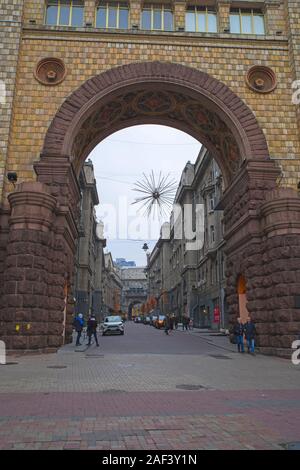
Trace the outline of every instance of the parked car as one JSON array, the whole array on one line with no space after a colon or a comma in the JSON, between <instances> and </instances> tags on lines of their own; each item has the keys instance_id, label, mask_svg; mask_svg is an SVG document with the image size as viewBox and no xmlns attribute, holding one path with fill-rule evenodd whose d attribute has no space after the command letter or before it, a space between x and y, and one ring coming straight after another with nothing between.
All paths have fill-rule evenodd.
<instances>
[{"instance_id":1,"label":"parked car","mask_svg":"<svg viewBox=\"0 0 300 470\"><path fill-rule=\"evenodd\" d=\"M155 323L158 318L158 315L152 315L150 318L150 325L155 326Z\"/></svg>"},{"instance_id":2,"label":"parked car","mask_svg":"<svg viewBox=\"0 0 300 470\"><path fill-rule=\"evenodd\" d=\"M142 321L141 317L139 316L138 316L134 318L134 322L137 323L141 323Z\"/></svg>"},{"instance_id":3,"label":"parked car","mask_svg":"<svg viewBox=\"0 0 300 470\"><path fill-rule=\"evenodd\" d=\"M102 335L104 336L107 334L117 334L124 335L124 324L121 317L119 316L109 316L104 319Z\"/></svg>"},{"instance_id":4,"label":"parked car","mask_svg":"<svg viewBox=\"0 0 300 470\"><path fill-rule=\"evenodd\" d=\"M149 316L146 316L144 319L143 323L146 325L150 325L151 319Z\"/></svg>"},{"instance_id":5,"label":"parked car","mask_svg":"<svg viewBox=\"0 0 300 470\"><path fill-rule=\"evenodd\" d=\"M166 320L166 316L164 315L159 315L155 322L154 326L159 329L162 328L164 328Z\"/></svg>"}]
</instances>

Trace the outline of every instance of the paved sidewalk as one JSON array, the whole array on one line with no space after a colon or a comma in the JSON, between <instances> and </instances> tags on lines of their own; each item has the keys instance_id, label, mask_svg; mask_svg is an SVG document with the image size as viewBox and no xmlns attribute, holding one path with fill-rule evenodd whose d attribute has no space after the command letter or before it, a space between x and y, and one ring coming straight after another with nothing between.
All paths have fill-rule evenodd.
<instances>
[{"instance_id":1,"label":"paved sidewalk","mask_svg":"<svg viewBox=\"0 0 300 470\"><path fill-rule=\"evenodd\" d=\"M168 338L163 332L147 326L128 324L124 337L117 336L100 338L100 347L82 348L77 353L74 345L68 345L55 354L9 358L14 364L0 367L0 449L161 449L165 450L196 449L283 449L287 443L300 441L300 367L295 366L288 360L258 355L254 356L237 354L227 338L210 336L205 331L175 332Z\"/></svg>"}]
</instances>

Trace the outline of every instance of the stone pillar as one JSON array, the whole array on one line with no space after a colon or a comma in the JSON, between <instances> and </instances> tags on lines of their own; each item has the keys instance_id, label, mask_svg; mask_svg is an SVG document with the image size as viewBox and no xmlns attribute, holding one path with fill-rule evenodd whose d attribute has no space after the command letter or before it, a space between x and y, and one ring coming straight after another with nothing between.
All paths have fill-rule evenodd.
<instances>
[{"instance_id":1,"label":"stone pillar","mask_svg":"<svg viewBox=\"0 0 300 470\"><path fill-rule=\"evenodd\" d=\"M77 179L68 157L45 157L35 165L39 182L29 182L18 185L16 191L8 196L11 212L8 222L9 227L0 294L0 327L1 337L6 343L8 350L41 351L46 352L55 350L63 344L71 339L74 305L72 291L75 249L75 241L78 236L76 220L79 210L78 204L79 194Z\"/></svg>"},{"instance_id":2,"label":"stone pillar","mask_svg":"<svg viewBox=\"0 0 300 470\"><path fill-rule=\"evenodd\" d=\"M300 198L294 190L276 189L276 179L279 172L273 161L258 162L248 161L230 187L225 191L224 200L226 206L224 211L227 264L227 286L226 291L231 325L239 314L238 295L238 280L241 275L245 276L246 286L247 309L257 326L258 334L258 346L262 352L289 357L291 352L291 344L300 330L300 311L296 309L296 298L300 293Z\"/></svg>"},{"instance_id":3,"label":"stone pillar","mask_svg":"<svg viewBox=\"0 0 300 470\"><path fill-rule=\"evenodd\" d=\"M8 350L45 350L62 344L62 325L59 313L63 311L64 259L61 255L58 241L53 230L56 217L57 199L52 196L44 185L40 183L21 183L15 192L9 195L11 214L9 222L9 233L1 301L1 326L2 338L5 342Z\"/></svg>"},{"instance_id":4,"label":"stone pillar","mask_svg":"<svg viewBox=\"0 0 300 470\"><path fill-rule=\"evenodd\" d=\"M295 339L297 339L300 331L300 209L300 198L296 191L290 188L273 190L267 196L266 201L261 208L261 225L263 245L263 251L264 277L262 285L253 292L253 308L258 300L264 309L260 314L260 322L258 329L260 336L261 352L285 356Z\"/></svg>"},{"instance_id":5,"label":"stone pillar","mask_svg":"<svg viewBox=\"0 0 300 470\"><path fill-rule=\"evenodd\" d=\"M130 14L129 21L129 28L131 28L134 26L132 25L137 25L140 30L141 26L141 20L142 6L141 1L137 0L130 0L130 9L129 16Z\"/></svg>"},{"instance_id":6,"label":"stone pillar","mask_svg":"<svg viewBox=\"0 0 300 470\"><path fill-rule=\"evenodd\" d=\"M84 5L84 27L87 23L92 24L92 27L95 27L95 20L96 10L97 0L85 0Z\"/></svg>"},{"instance_id":7,"label":"stone pillar","mask_svg":"<svg viewBox=\"0 0 300 470\"><path fill-rule=\"evenodd\" d=\"M173 6L174 4L174 30L176 31L181 30L185 31L185 22L186 4L185 0L175 0Z\"/></svg>"},{"instance_id":8,"label":"stone pillar","mask_svg":"<svg viewBox=\"0 0 300 470\"><path fill-rule=\"evenodd\" d=\"M218 29L219 33L223 33L229 31L230 27L230 20L229 16L230 12L230 7L231 1L229 0L217 0L217 4L218 24Z\"/></svg>"}]
</instances>

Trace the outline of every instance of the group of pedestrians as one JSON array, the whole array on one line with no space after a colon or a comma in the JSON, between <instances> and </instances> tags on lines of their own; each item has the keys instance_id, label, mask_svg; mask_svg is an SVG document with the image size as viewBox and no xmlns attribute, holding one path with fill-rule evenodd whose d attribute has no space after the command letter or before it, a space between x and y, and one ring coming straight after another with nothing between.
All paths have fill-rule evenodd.
<instances>
[{"instance_id":1,"label":"group of pedestrians","mask_svg":"<svg viewBox=\"0 0 300 470\"><path fill-rule=\"evenodd\" d=\"M255 344L256 334L257 334L255 325L250 317L248 317L246 323L242 323L240 316L234 326L233 331L236 345L237 343L238 352L243 353L245 352L244 345L244 338L246 341L249 354L255 354Z\"/></svg>"},{"instance_id":2,"label":"group of pedestrians","mask_svg":"<svg viewBox=\"0 0 300 470\"><path fill-rule=\"evenodd\" d=\"M178 329L178 319L175 315L166 317L164 330L166 335L169 335L174 329ZM188 317L183 317L182 324L182 330L192 330L193 328L193 320Z\"/></svg>"},{"instance_id":3,"label":"group of pedestrians","mask_svg":"<svg viewBox=\"0 0 300 470\"><path fill-rule=\"evenodd\" d=\"M87 346L91 346L91 341L93 336L94 337L96 344L97 347L99 347L99 344L97 335L97 331L98 323L95 316L91 315L88 320L87 323L87 330L88 342ZM76 346L81 346L80 340L81 338L84 327L84 318L82 314L78 314L75 318L73 324L75 330L77 334L76 342Z\"/></svg>"}]
</instances>

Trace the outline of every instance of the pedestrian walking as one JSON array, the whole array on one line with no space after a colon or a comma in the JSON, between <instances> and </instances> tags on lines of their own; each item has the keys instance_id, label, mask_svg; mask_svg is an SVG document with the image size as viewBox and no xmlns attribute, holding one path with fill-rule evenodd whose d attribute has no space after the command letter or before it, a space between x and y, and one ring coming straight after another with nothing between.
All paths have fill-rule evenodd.
<instances>
[{"instance_id":1,"label":"pedestrian walking","mask_svg":"<svg viewBox=\"0 0 300 470\"><path fill-rule=\"evenodd\" d=\"M183 331L186 330L187 332L188 328L188 327L190 319L187 317L183 317Z\"/></svg>"},{"instance_id":2,"label":"pedestrian walking","mask_svg":"<svg viewBox=\"0 0 300 470\"><path fill-rule=\"evenodd\" d=\"M244 353L244 326L240 317L239 317L233 328L233 332L235 337L235 341L237 345L238 349L238 352Z\"/></svg>"},{"instance_id":3,"label":"pedestrian walking","mask_svg":"<svg viewBox=\"0 0 300 470\"><path fill-rule=\"evenodd\" d=\"M87 335L89 339L88 344L89 347L91 344L91 339L93 335L96 343L96 346L99 347L99 345L97 335L97 328L98 324L96 319L94 315L92 315L89 319L87 323Z\"/></svg>"},{"instance_id":4,"label":"pedestrian walking","mask_svg":"<svg viewBox=\"0 0 300 470\"><path fill-rule=\"evenodd\" d=\"M164 331L166 335L169 335L170 325L170 318L168 317L167 316L165 320Z\"/></svg>"},{"instance_id":5,"label":"pedestrian walking","mask_svg":"<svg viewBox=\"0 0 300 470\"><path fill-rule=\"evenodd\" d=\"M81 346L80 339L82 334L84 323L84 319L82 314L80 313L74 320L73 325L77 334L76 342L76 346Z\"/></svg>"},{"instance_id":6,"label":"pedestrian walking","mask_svg":"<svg viewBox=\"0 0 300 470\"><path fill-rule=\"evenodd\" d=\"M255 355L255 342L256 334L257 334L255 325L251 318L252 317L248 317L246 322L244 326L244 330L245 338L247 342L248 353Z\"/></svg>"}]
</instances>

